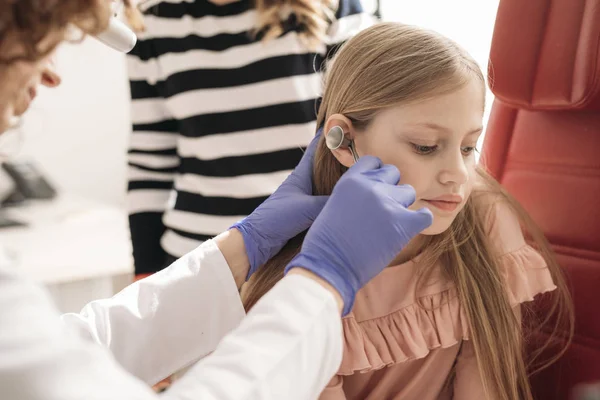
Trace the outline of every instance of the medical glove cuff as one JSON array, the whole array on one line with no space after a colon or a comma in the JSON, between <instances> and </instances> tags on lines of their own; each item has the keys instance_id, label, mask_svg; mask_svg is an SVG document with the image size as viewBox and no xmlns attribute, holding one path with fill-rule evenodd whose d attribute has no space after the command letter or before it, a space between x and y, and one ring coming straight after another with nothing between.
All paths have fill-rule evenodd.
<instances>
[{"instance_id":1,"label":"medical glove cuff","mask_svg":"<svg viewBox=\"0 0 600 400\"><path fill-rule=\"evenodd\" d=\"M338 267L319 258L301 252L300 254L296 255L283 271L286 275L291 268L302 268L312 272L330 284L335 289L336 289L342 298L344 304L342 316L346 316L352 310L359 285L357 279L349 274L343 276L339 272Z\"/></svg>"},{"instance_id":2,"label":"medical glove cuff","mask_svg":"<svg viewBox=\"0 0 600 400\"><path fill-rule=\"evenodd\" d=\"M252 226L248 218L245 218L229 228L231 229L237 229L242 235L246 251L250 265L246 281L256 272L258 268L268 260L270 254L276 253L279 249L266 245L270 241L260 240L260 236L256 230Z\"/></svg>"}]
</instances>

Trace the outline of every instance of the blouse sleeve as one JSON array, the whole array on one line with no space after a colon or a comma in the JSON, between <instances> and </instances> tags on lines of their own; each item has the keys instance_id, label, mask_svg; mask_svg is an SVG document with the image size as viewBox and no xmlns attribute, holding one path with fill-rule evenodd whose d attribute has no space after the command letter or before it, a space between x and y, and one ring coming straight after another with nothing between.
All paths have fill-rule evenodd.
<instances>
[{"instance_id":1,"label":"blouse sleeve","mask_svg":"<svg viewBox=\"0 0 600 400\"><path fill-rule=\"evenodd\" d=\"M499 200L491 203L486 220L486 229L490 242L494 245L502 275L506 284L508 299L512 307L533 300L536 295L554 290L556 288L545 260L538 251L527 243L522 232L519 220L515 213L504 200Z\"/></svg>"}]
</instances>

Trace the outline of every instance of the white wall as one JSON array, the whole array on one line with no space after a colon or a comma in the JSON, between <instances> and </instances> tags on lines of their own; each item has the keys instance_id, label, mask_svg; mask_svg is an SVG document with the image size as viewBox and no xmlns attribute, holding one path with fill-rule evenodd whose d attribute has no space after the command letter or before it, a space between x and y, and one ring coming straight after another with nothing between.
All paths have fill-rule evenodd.
<instances>
[{"instance_id":1,"label":"white wall","mask_svg":"<svg viewBox=\"0 0 600 400\"><path fill-rule=\"evenodd\" d=\"M22 131L24 142L20 157L33 159L61 189L110 204L119 205L124 203L125 183L126 148L130 128L128 99L129 95L124 56L104 46L91 37L79 44L68 44L59 48L57 55L57 67L63 78L63 84L55 89L41 90L31 109L25 116Z\"/></svg>"},{"instance_id":2,"label":"white wall","mask_svg":"<svg viewBox=\"0 0 600 400\"><path fill-rule=\"evenodd\" d=\"M67 191L79 194L104 202L117 205L123 204L125 189L126 146L129 130L128 90L125 71L124 56L101 45L93 39L88 39L80 44L63 46L58 52L58 66L63 76L63 85L51 92L42 90L32 109L26 117L23 129L25 139L22 156L34 159L58 186ZM456 40L470 52L485 70L487 66L489 47L498 0L381 0L384 19L404 22L434 29ZM363 0L365 8L372 9L373 0ZM492 97L488 92L488 113Z\"/></svg>"}]
</instances>

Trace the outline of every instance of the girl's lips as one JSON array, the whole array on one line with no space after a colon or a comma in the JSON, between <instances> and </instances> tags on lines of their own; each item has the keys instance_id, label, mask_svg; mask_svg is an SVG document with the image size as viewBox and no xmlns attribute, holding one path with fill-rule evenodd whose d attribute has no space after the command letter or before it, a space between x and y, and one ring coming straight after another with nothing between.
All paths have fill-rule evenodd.
<instances>
[{"instance_id":1,"label":"girl's lips","mask_svg":"<svg viewBox=\"0 0 600 400\"><path fill-rule=\"evenodd\" d=\"M426 202L443 211L450 212L451 212L457 209L460 204L459 202L450 201L438 200L423 200Z\"/></svg>"}]
</instances>

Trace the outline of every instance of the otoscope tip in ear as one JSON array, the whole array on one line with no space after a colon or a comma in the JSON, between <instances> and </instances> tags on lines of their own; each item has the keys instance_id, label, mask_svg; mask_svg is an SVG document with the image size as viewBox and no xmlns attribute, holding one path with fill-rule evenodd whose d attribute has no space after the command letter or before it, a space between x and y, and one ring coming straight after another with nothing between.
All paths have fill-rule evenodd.
<instances>
[{"instance_id":1,"label":"otoscope tip in ear","mask_svg":"<svg viewBox=\"0 0 600 400\"><path fill-rule=\"evenodd\" d=\"M325 138L327 147L331 150L336 150L345 146L348 145L348 141L345 137L343 129L339 126L334 126L327 132L326 139Z\"/></svg>"},{"instance_id":2,"label":"otoscope tip in ear","mask_svg":"<svg viewBox=\"0 0 600 400\"><path fill-rule=\"evenodd\" d=\"M335 150L348 148L352 154L355 164L358 160L358 155L355 149L354 141L349 139L346 137L342 127L335 125L328 131L325 139L327 147L331 150Z\"/></svg>"}]
</instances>

